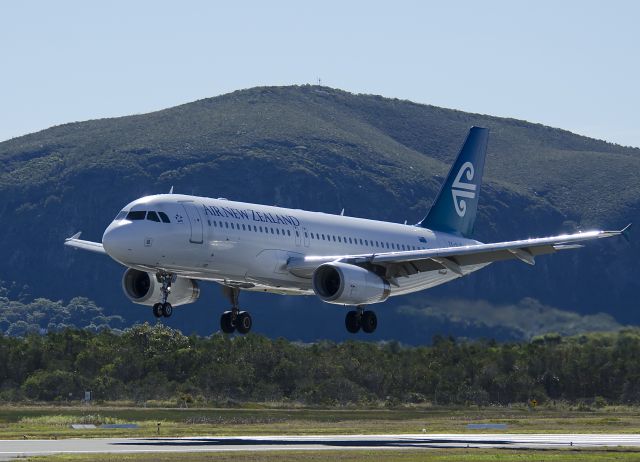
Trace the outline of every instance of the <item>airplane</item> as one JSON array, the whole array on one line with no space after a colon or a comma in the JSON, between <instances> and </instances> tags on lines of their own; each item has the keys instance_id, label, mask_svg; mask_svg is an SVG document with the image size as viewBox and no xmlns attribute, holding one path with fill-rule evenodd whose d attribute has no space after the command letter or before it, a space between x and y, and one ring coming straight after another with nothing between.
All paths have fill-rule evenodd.
<instances>
[{"instance_id":1,"label":"airplane","mask_svg":"<svg viewBox=\"0 0 640 462\"><path fill-rule=\"evenodd\" d=\"M67 246L105 254L126 267L122 280L123 293L134 303L150 306L155 317L171 317L174 307L195 302L199 298L201 280L220 283L231 307L220 316L221 332L246 334L253 328L250 313L241 309L238 302L240 291L255 291L289 295L314 295L324 302L350 307L344 320L347 331L373 333L378 325L376 314L368 305L384 302L391 297L428 289L468 275L497 261L516 259L533 266L537 256L583 247L582 242L627 234L630 225L619 231L592 231L538 238L485 244L472 239L489 135L489 129L472 126L432 206L422 221L414 225L392 223L331 214L186 195L170 193L142 197L126 205L105 230L101 243L81 240L79 232L64 241Z\"/></svg>"}]
</instances>

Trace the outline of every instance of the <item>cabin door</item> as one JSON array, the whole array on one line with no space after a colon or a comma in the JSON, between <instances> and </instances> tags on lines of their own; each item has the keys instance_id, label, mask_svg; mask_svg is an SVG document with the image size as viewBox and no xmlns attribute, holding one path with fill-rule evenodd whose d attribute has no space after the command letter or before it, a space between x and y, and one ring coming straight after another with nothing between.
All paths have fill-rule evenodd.
<instances>
[{"instance_id":1,"label":"cabin door","mask_svg":"<svg viewBox=\"0 0 640 462\"><path fill-rule=\"evenodd\" d=\"M203 222L201 218L200 213L198 209L194 203L184 202L182 205L187 215L190 226L190 237L189 242L197 244L203 244Z\"/></svg>"}]
</instances>

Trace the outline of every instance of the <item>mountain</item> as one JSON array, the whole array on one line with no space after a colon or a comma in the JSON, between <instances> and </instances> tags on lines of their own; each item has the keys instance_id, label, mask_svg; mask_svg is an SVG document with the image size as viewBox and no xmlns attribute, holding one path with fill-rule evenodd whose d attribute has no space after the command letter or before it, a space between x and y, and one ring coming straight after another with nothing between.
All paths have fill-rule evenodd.
<instances>
[{"instance_id":1,"label":"mountain","mask_svg":"<svg viewBox=\"0 0 640 462\"><path fill-rule=\"evenodd\" d=\"M122 206L139 196L168 191L172 185L177 192L337 213L344 207L346 215L413 223L423 218L471 125L490 127L491 133L475 236L484 242L539 236L591 228L619 228L640 218L640 149L624 147L537 124L464 112L371 95L357 95L328 87L306 86L252 88L151 113L66 124L0 143L0 279L28 285L34 297L69 300L80 295L96 301L107 313L133 320L151 318L150 310L130 303L120 291L121 267L107 258L62 247L64 238L82 229L84 238L99 241L103 231ZM636 294L640 288L635 272L640 255L640 245L632 232L630 243L618 238L590 244L585 249L539 258L534 268L519 262L498 263L471 276L428 292L429 298L485 300L484 306L518 305L522 299L535 298L541 305L588 315L604 311L623 324L640 321ZM343 310L311 299L249 294L241 296L241 304L254 312L255 327L268 334L307 339L322 337L343 338ZM216 286L206 285L200 302L177 310L169 324L206 334L217 329L218 315L227 305ZM377 337L403 336L400 326L410 324L412 312L406 309L407 298L376 307L382 322L395 325L385 332L383 323Z\"/></svg>"}]
</instances>

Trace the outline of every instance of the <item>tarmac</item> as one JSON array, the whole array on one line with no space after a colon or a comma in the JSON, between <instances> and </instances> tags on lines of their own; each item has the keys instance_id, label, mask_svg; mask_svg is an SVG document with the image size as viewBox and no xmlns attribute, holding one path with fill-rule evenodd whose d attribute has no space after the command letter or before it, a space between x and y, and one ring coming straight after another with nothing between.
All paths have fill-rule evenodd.
<instances>
[{"instance_id":1,"label":"tarmac","mask_svg":"<svg viewBox=\"0 0 640 462\"><path fill-rule=\"evenodd\" d=\"M385 450L451 448L501 448L524 449L561 448L597 448L622 446L640 448L640 435L633 434L424 434L371 435L257 436L213 437L207 436L199 437L161 438L75 438L55 440L0 440L0 460L9 460L16 457L56 454L134 453L185 452L273 451L366 450Z\"/></svg>"}]
</instances>

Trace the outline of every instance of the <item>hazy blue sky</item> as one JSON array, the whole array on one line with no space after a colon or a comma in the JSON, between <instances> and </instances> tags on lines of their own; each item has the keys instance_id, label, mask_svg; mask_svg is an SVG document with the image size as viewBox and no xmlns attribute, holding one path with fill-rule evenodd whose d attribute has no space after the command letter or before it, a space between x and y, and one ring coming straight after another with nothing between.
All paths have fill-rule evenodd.
<instances>
[{"instance_id":1,"label":"hazy blue sky","mask_svg":"<svg viewBox=\"0 0 640 462\"><path fill-rule=\"evenodd\" d=\"M640 1L387 1L246 1L220 2L180 1L51 1L9 0L0 2L0 141L66 122L147 112L256 85L286 85L318 82L357 93L373 93L462 110L525 119L626 145L640 146Z\"/></svg>"}]
</instances>

